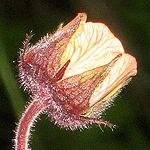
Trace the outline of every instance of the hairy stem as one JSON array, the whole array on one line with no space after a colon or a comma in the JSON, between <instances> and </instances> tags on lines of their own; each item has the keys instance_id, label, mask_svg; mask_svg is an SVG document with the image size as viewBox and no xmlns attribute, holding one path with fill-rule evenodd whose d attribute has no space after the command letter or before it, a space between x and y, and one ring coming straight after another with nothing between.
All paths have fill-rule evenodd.
<instances>
[{"instance_id":1,"label":"hairy stem","mask_svg":"<svg viewBox=\"0 0 150 150\"><path fill-rule=\"evenodd\" d=\"M48 106L47 101L46 102L43 98L42 100L33 100L27 108L25 112L23 114L19 122L16 133L15 144L15 150L27 150L31 149L29 147L28 141L29 142L30 135L31 129L39 114Z\"/></svg>"}]
</instances>

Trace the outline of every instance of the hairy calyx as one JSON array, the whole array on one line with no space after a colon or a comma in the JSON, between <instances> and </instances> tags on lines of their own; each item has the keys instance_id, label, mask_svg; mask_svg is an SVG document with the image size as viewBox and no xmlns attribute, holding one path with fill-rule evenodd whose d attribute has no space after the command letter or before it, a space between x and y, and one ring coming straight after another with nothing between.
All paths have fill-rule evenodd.
<instances>
[{"instance_id":1,"label":"hairy calyx","mask_svg":"<svg viewBox=\"0 0 150 150\"><path fill-rule=\"evenodd\" d=\"M29 42L32 36L33 35L28 36L24 43L24 47L20 50L19 72L21 85L32 95L31 102L23 114L19 122L16 133L15 146L15 150L25 150L29 149L28 141L30 136L30 131L36 118L43 112L46 112L51 119L62 128L69 128L73 130L79 128L86 128L88 124L91 124L95 123L99 125L103 124L112 128L114 125L99 118L102 112L111 104L114 97L119 89L123 87L131 78L131 77L136 75L137 71L137 64L134 57L125 53L121 43L104 24L98 23L86 22L86 13L79 13L72 21L62 28L61 27L52 35L48 34L35 44L30 46Z\"/></svg>"}]
</instances>

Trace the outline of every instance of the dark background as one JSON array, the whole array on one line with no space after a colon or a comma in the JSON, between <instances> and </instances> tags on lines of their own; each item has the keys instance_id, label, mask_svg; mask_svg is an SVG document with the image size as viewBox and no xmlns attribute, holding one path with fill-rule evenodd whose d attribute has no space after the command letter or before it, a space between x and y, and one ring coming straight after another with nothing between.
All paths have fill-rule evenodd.
<instances>
[{"instance_id":1,"label":"dark background","mask_svg":"<svg viewBox=\"0 0 150 150\"><path fill-rule=\"evenodd\" d=\"M150 15L150 1L148 0L97 0L60 0L40 0L36 1L24 0L2 0L0 3L0 149L4 150L11 149L12 143L12 138L14 138L14 131L19 118L25 107L29 98L27 94L23 92L23 89L19 87L18 80L18 72L17 63L19 48L22 47L22 42L25 38L25 34L30 33L31 29L35 35L32 41L34 43L39 40L41 36L46 35L47 32L54 32L61 21L62 22L67 23L76 16L78 12L86 12L88 15L88 21L97 21L105 23L111 30L122 42L127 53L129 53L136 57L138 64L138 74L116 99L114 105L102 116L107 120L119 126L113 131L109 128L102 127L104 131L103 133L98 126L94 125L90 128L83 131L73 131L61 129L54 125L54 123L49 121L48 117L46 115L42 115L35 128L31 140L31 145L33 150L46 150L50 149L55 150L106 150L146 150L150 149L150 79Z\"/></svg>"}]
</instances>

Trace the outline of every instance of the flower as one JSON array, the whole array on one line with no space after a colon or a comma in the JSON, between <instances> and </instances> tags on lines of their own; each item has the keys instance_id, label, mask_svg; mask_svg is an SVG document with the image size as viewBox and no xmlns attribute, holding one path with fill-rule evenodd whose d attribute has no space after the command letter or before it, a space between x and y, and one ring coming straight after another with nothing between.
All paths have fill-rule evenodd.
<instances>
[{"instance_id":1,"label":"flower","mask_svg":"<svg viewBox=\"0 0 150 150\"><path fill-rule=\"evenodd\" d=\"M35 114L40 114L41 111L46 110L51 118L59 125L62 127L74 129L85 127L89 123L105 124L111 127L114 125L100 119L102 112L111 105L113 99L124 85L126 85L131 79L131 77L136 75L137 71L137 63L134 57L124 52L124 49L121 43L111 32L105 24L101 23L86 22L86 13L79 13L72 21L62 28L60 25L59 29L52 35L50 33L35 44L30 46L29 42L32 36L28 36L20 53L20 57L19 68L21 83L32 96L32 102L28 107L40 108L38 113L35 108ZM35 106L40 104L40 106Z\"/></svg>"},{"instance_id":2,"label":"flower","mask_svg":"<svg viewBox=\"0 0 150 150\"><path fill-rule=\"evenodd\" d=\"M15 150L24 149L30 149L28 143L31 130L39 115L43 112L47 112L50 118L55 121L55 123L64 128L69 128L73 130L77 128L86 128L88 124L96 123L99 125L103 124L112 128L113 124L100 119L102 112L111 105L113 99L117 94L119 90L131 80L131 77L136 75L137 71L137 63L134 57L124 52L122 44L111 32L106 25L99 23L86 22L86 13L79 13L72 21L62 28L61 25L53 35L49 34L35 44L30 46L29 42L32 36L30 34L24 43L24 47L20 50L19 72L21 85L31 94L31 102L22 115L16 130L15 145Z\"/></svg>"}]
</instances>

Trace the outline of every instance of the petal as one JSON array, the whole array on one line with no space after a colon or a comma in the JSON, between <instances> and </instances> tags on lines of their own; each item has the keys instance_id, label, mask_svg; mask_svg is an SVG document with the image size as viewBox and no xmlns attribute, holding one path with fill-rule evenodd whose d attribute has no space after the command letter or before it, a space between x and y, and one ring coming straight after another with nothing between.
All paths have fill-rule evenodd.
<instances>
[{"instance_id":1,"label":"petal","mask_svg":"<svg viewBox=\"0 0 150 150\"><path fill-rule=\"evenodd\" d=\"M124 53L124 51L123 47L121 43L111 32L107 26L101 23L93 23L90 22L86 23L82 23L70 40L68 45L62 57L62 63L60 64L64 64L69 58L71 61L65 73L63 78L66 78L73 75L82 73L82 72L95 68L99 66L102 66L108 63L115 57L120 53Z\"/></svg>"},{"instance_id":2,"label":"petal","mask_svg":"<svg viewBox=\"0 0 150 150\"><path fill-rule=\"evenodd\" d=\"M125 53L120 58L115 64L112 68L109 74L102 83L102 84L99 85L93 93L89 102L90 104L90 106L92 106L102 99L107 96L107 98L110 97L115 94L117 90L119 90L125 83L126 85L126 81L128 81L131 77L136 75L137 73L137 63L134 57L130 55Z\"/></svg>"}]
</instances>

